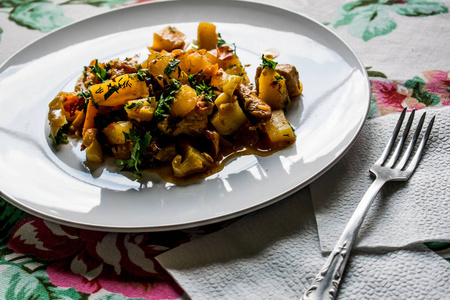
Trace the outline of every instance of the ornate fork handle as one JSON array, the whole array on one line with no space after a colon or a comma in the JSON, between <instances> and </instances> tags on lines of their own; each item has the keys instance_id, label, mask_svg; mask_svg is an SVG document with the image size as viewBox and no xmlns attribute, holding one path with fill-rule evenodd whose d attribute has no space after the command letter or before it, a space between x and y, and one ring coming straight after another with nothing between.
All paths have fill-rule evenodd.
<instances>
[{"instance_id":1,"label":"ornate fork handle","mask_svg":"<svg viewBox=\"0 0 450 300\"><path fill-rule=\"evenodd\" d=\"M364 219L375 197L387 180L379 179L378 176L368 189L361 200L351 218L345 228L340 238L323 267L317 275L313 283L303 296L303 300L335 299L340 282L347 262L350 255L350 250L353 246Z\"/></svg>"},{"instance_id":2,"label":"ornate fork handle","mask_svg":"<svg viewBox=\"0 0 450 300\"><path fill-rule=\"evenodd\" d=\"M415 111L411 113L402 135L394 151L391 156L391 152L395 143L406 113L406 109L404 109L394 129L392 136L383 152L381 156L369 170L376 176L374 181L364 195L346 226L341 236L322 269L316 277L312 285L303 296L302 300L317 300L328 299L332 300L336 298L339 285L342 278L347 261L363 221L375 197L386 182L391 180L402 181L408 180L417 166L431 131L435 117L432 118L418 146L415 154L411 157L412 152L416 145L425 119L425 112L422 116L419 121L415 132L406 150L402 150L407 138L414 117ZM402 157L399 156L403 153Z\"/></svg>"}]
</instances>

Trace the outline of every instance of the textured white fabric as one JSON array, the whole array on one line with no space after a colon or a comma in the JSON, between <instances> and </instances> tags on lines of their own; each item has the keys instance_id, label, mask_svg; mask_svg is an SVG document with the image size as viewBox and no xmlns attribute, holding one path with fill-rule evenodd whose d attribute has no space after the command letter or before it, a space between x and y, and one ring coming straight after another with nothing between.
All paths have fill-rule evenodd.
<instances>
[{"instance_id":1,"label":"textured white fabric","mask_svg":"<svg viewBox=\"0 0 450 300\"><path fill-rule=\"evenodd\" d=\"M309 192L305 189L272 206L245 217L223 230L185 244L158 256L157 259L178 282L192 299L299 299L312 281L326 259L321 255ZM421 245L407 250L397 250L390 252L355 252L351 258L339 294L339 299L445 299L450 292L450 287L447 283L450 278L450 264L435 253Z\"/></svg>"},{"instance_id":2,"label":"textured white fabric","mask_svg":"<svg viewBox=\"0 0 450 300\"><path fill-rule=\"evenodd\" d=\"M418 121L421 114L427 111L427 121L431 120L431 115L436 115L436 121L427 147L420 163L412 177L406 182L395 182L387 183L378 195L361 229L358 239L357 246L362 247L402 247L409 244L427 241L450 241L450 196L447 192L450 187L449 173L450 157L450 107L443 108L430 108L417 111L414 125ZM378 159L391 135L398 118L399 114L391 114L385 116L369 120L354 145L342 160L335 165L331 170L310 185L321 245L323 251L331 251L335 243L361 198L373 180L369 173L370 166Z\"/></svg>"}]
</instances>

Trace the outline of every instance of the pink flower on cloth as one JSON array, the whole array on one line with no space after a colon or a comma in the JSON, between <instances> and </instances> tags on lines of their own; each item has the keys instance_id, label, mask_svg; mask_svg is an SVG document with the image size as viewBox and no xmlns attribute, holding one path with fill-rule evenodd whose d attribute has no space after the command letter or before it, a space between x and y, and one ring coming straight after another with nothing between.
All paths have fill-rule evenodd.
<instances>
[{"instance_id":1,"label":"pink flower on cloth","mask_svg":"<svg viewBox=\"0 0 450 300\"><path fill-rule=\"evenodd\" d=\"M378 107L382 115L398 111L401 111L404 107L404 101L408 96L406 91L400 91L397 83L389 81L381 81L371 80L372 86L372 95L375 99L378 105Z\"/></svg>"},{"instance_id":2,"label":"pink flower on cloth","mask_svg":"<svg viewBox=\"0 0 450 300\"><path fill-rule=\"evenodd\" d=\"M50 280L55 286L64 287L73 287L80 292L91 294L103 290L133 298L156 299L179 299L183 292L170 278L152 257L168 248L150 244L149 235L144 233L108 233L84 230L56 224L34 217L30 217L22 220L15 228L8 243L8 247L17 253L30 254L41 260L51 261L46 270Z\"/></svg>"},{"instance_id":3,"label":"pink flower on cloth","mask_svg":"<svg viewBox=\"0 0 450 300\"><path fill-rule=\"evenodd\" d=\"M431 93L440 95L442 105L450 105L450 81L449 72L435 70L433 71L423 72L424 76L428 81L424 85L423 89Z\"/></svg>"}]
</instances>

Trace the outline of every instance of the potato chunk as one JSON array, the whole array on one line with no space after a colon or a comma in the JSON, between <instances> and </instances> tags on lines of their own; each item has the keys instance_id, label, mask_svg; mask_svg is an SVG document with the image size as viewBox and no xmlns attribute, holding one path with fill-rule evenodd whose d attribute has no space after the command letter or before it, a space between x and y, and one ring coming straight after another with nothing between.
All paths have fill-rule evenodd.
<instances>
[{"instance_id":1,"label":"potato chunk","mask_svg":"<svg viewBox=\"0 0 450 300\"><path fill-rule=\"evenodd\" d=\"M183 117L193 110L194 110L197 100L197 94L194 89L187 85L182 85L179 91L175 94L175 98L171 106L171 110L168 112L172 116L179 117Z\"/></svg>"},{"instance_id":2,"label":"potato chunk","mask_svg":"<svg viewBox=\"0 0 450 300\"><path fill-rule=\"evenodd\" d=\"M86 158L88 162L95 163L101 163L103 160L103 151L102 146L97 139L98 131L96 128L89 128L85 133L83 137L83 146L85 147L86 153Z\"/></svg>"},{"instance_id":3,"label":"potato chunk","mask_svg":"<svg viewBox=\"0 0 450 300\"><path fill-rule=\"evenodd\" d=\"M272 110L285 109L290 100L287 89L286 84L285 78L280 75L275 69L265 67L262 71L259 80L259 96L261 100L262 100L270 106Z\"/></svg>"},{"instance_id":4,"label":"potato chunk","mask_svg":"<svg viewBox=\"0 0 450 300\"><path fill-rule=\"evenodd\" d=\"M172 167L175 177L184 177L194 173L202 172L208 167L212 166L214 163L214 161L210 155L204 152L203 153L199 151L191 146L188 146L183 157L181 155L177 155L172 162Z\"/></svg>"},{"instance_id":5,"label":"potato chunk","mask_svg":"<svg viewBox=\"0 0 450 300\"><path fill-rule=\"evenodd\" d=\"M127 113L128 119L135 120L139 122L151 121L157 106L157 103L155 97L151 97L144 99L134 100L128 101L126 106L124 108Z\"/></svg>"},{"instance_id":6,"label":"potato chunk","mask_svg":"<svg viewBox=\"0 0 450 300\"><path fill-rule=\"evenodd\" d=\"M199 49L203 49L210 50L215 49L217 44L218 38L218 36L216 32L216 26L213 24L206 22L201 22L198 27L197 34L197 44Z\"/></svg>"},{"instance_id":7,"label":"potato chunk","mask_svg":"<svg viewBox=\"0 0 450 300\"><path fill-rule=\"evenodd\" d=\"M263 124L263 129L267 134L270 141L273 147L282 147L286 146L295 142L296 138L293 130L285 116L283 110L272 111L271 119Z\"/></svg>"},{"instance_id":8,"label":"potato chunk","mask_svg":"<svg viewBox=\"0 0 450 300\"><path fill-rule=\"evenodd\" d=\"M119 121L117 122L113 122L103 129L103 133L104 133L107 140L110 144L122 144L126 143L125 137L124 133L129 133L133 126L131 122L129 121Z\"/></svg>"},{"instance_id":9,"label":"potato chunk","mask_svg":"<svg viewBox=\"0 0 450 300\"><path fill-rule=\"evenodd\" d=\"M246 116L236 100L235 102L219 104L218 110L211 119L211 122L217 131L221 135L230 135L234 133L244 124L248 121Z\"/></svg>"},{"instance_id":10,"label":"potato chunk","mask_svg":"<svg viewBox=\"0 0 450 300\"><path fill-rule=\"evenodd\" d=\"M61 92L50 102L49 107L49 109L48 118L50 122L50 133L54 136L56 136L61 127L67 124L66 114L64 109L63 102L64 96L68 93L62 92Z\"/></svg>"},{"instance_id":11,"label":"potato chunk","mask_svg":"<svg viewBox=\"0 0 450 300\"><path fill-rule=\"evenodd\" d=\"M153 42L152 49L158 51L165 50L169 52L175 49L182 49L185 45L185 41L186 37L184 33L172 26L167 26L162 30L153 34Z\"/></svg>"}]
</instances>

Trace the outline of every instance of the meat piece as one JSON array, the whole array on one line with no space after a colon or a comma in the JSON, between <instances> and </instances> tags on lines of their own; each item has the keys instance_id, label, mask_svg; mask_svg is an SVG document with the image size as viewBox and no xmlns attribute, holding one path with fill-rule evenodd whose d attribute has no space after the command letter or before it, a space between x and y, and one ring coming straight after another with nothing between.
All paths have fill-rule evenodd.
<instances>
[{"instance_id":1,"label":"meat piece","mask_svg":"<svg viewBox=\"0 0 450 300\"><path fill-rule=\"evenodd\" d=\"M289 64L277 64L275 71L285 78L286 84L288 91L289 96L292 97L296 96L300 94L302 90L302 86L299 80L299 76L298 72L294 66ZM261 74L263 67L259 66L256 71L255 79L255 83L257 90L259 87L259 78Z\"/></svg>"},{"instance_id":2,"label":"meat piece","mask_svg":"<svg viewBox=\"0 0 450 300\"><path fill-rule=\"evenodd\" d=\"M243 103L244 109L250 116L257 120L262 121L266 121L270 119L271 115L271 107L255 95L257 94L251 90L248 86L244 84L240 84L235 91L235 92L240 102Z\"/></svg>"}]
</instances>

